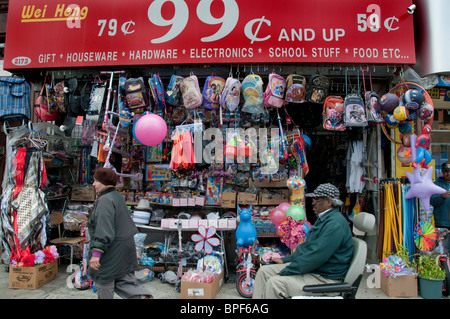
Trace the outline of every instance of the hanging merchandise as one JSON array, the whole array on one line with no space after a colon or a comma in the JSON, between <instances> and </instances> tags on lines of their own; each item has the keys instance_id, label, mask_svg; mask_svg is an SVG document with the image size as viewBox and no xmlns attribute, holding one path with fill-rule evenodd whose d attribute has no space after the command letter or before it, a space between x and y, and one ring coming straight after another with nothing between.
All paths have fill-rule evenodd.
<instances>
[{"instance_id":1,"label":"hanging merchandise","mask_svg":"<svg viewBox=\"0 0 450 319\"><path fill-rule=\"evenodd\" d=\"M221 203L221 199L223 188L223 178L221 177L208 177L207 181L206 194L206 205L215 206L219 206Z\"/></svg>"},{"instance_id":2,"label":"hanging merchandise","mask_svg":"<svg viewBox=\"0 0 450 319\"><path fill-rule=\"evenodd\" d=\"M194 109L198 107L202 104L203 99L202 98L202 94L200 90L199 83L197 78L193 73L188 77L184 78L180 85L183 103L186 109Z\"/></svg>"},{"instance_id":3,"label":"hanging merchandise","mask_svg":"<svg viewBox=\"0 0 450 319\"><path fill-rule=\"evenodd\" d=\"M244 104L241 111L254 114L260 114L264 113L263 90L263 82L260 76L255 74L251 70L251 74L247 75L242 82L242 92L244 100Z\"/></svg>"},{"instance_id":4,"label":"hanging merchandise","mask_svg":"<svg viewBox=\"0 0 450 319\"><path fill-rule=\"evenodd\" d=\"M205 81L202 93L202 97L203 101L202 104L205 109L210 110L218 110L220 106L220 98L225 86L226 82L222 77L217 76L214 74L207 77Z\"/></svg>"},{"instance_id":5,"label":"hanging merchandise","mask_svg":"<svg viewBox=\"0 0 450 319\"><path fill-rule=\"evenodd\" d=\"M46 239L47 229L44 215L48 212L46 196L42 189L47 181L47 176L43 159L42 147L47 145L40 140L36 140L31 136L25 136L14 141L12 153L7 156L7 160L12 161L9 165L14 167L15 174L8 176L6 187L4 189L1 204L1 220L3 225L2 242L5 249L5 253L9 256L9 261L13 266L20 262L23 256L21 251L29 251L33 253L38 250L44 248L46 244Z\"/></svg>"},{"instance_id":6,"label":"hanging merchandise","mask_svg":"<svg viewBox=\"0 0 450 319\"><path fill-rule=\"evenodd\" d=\"M383 255L383 258L388 256L396 251L396 247L393 247L393 243L398 244L403 243L402 222L402 217L397 208L397 202L394 192L394 185L391 183L385 183L384 186L384 210L380 210L384 213L383 217L384 221L383 236L383 243L381 251ZM401 196L400 191L400 182L396 182L396 189L397 195Z\"/></svg>"},{"instance_id":7,"label":"hanging merchandise","mask_svg":"<svg viewBox=\"0 0 450 319\"><path fill-rule=\"evenodd\" d=\"M361 211L361 207L363 203L363 198L361 201L359 198L359 194L357 194L356 197L355 205L353 207L352 212L349 216L348 218L353 221L356 215L358 215ZM348 200L350 199L348 198L347 198Z\"/></svg>"},{"instance_id":8,"label":"hanging merchandise","mask_svg":"<svg viewBox=\"0 0 450 319\"><path fill-rule=\"evenodd\" d=\"M133 78L127 79L124 85L125 87L125 91L126 103L129 108L135 112L140 111L144 111L149 105L149 98L145 87L144 80L141 76L137 78ZM111 87L113 77L113 73L111 74L110 87ZM107 90L110 92L110 89Z\"/></svg>"},{"instance_id":9,"label":"hanging merchandise","mask_svg":"<svg viewBox=\"0 0 450 319\"><path fill-rule=\"evenodd\" d=\"M165 93L164 86L160 77L159 73L153 75L153 77L148 79L148 82L150 87L150 91L153 98L154 104L154 108L153 110L155 113L165 111L166 113L166 108Z\"/></svg>"},{"instance_id":10,"label":"hanging merchandise","mask_svg":"<svg viewBox=\"0 0 450 319\"><path fill-rule=\"evenodd\" d=\"M51 103L49 102L47 85L51 85L50 82L50 77L47 75L45 75L44 81L40 92L38 97L35 101L34 106L34 112L36 116L40 119L44 121L54 121L58 119L58 112L52 99Z\"/></svg>"},{"instance_id":11,"label":"hanging merchandise","mask_svg":"<svg viewBox=\"0 0 450 319\"><path fill-rule=\"evenodd\" d=\"M286 80L281 76L272 72L269 77L266 89L264 93L263 92L263 97L264 105L269 108L280 108L286 103L284 99L284 94L286 86Z\"/></svg>"},{"instance_id":12,"label":"hanging merchandise","mask_svg":"<svg viewBox=\"0 0 450 319\"><path fill-rule=\"evenodd\" d=\"M234 112L238 107L240 103L240 99L242 84L238 79L234 78L230 75L226 81L224 89L221 95L220 102L221 107L230 111L230 112Z\"/></svg>"},{"instance_id":13,"label":"hanging merchandise","mask_svg":"<svg viewBox=\"0 0 450 319\"><path fill-rule=\"evenodd\" d=\"M183 130L175 130L172 137L173 143L171 154L170 169L173 171L179 172L181 173L189 170L197 163L195 157L193 146L193 139L192 134L190 130Z\"/></svg>"},{"instance_id":14,"label":"hanging merchandise","mask_svg":"<svg viewBox=\"0 0 450 319\"><path fill-rule=\"evenodd\" d=\"M286 79L286 88L285 101L289 103L304 103L306 96L306 79L304 76L296 74L290 74Z\"/></svg>"},{"instance_id":15,"label":"hanging merchandise","mask_svg":"<svg viewBox=\"0 0 450 319\"><path fill-rule=\"evenodd\" d=\"M183 77L175 74L171 76L169 84L165 93L165 99L167 103L173 106L177 106L178 107L182 105L181 89L180 87L183 80Z\"/></svg>"},{"instance_id":16,"label":"hanging merchandise","mask_svg":"<svg viewBox=\"0 0 450 319\"><path fill-rule=\"evenodd\" d=\"M384 121L381 115L380 110L379 97L377 93L373 91L371 73L370 69L362 69L362 73L364 92L365 106L366 114L368 123L380 123ZM366 71L369 75L369 81L370 91L366 90L365 78L364 74Z\"/></svg>"},{"instance_id":17,"label":"hanging merchandise","mask_svg":"<svg viewBox=\"0 0 450 319\"><path fill-rule=\"evenodd\" d=\"M327 130L338 131L343 131L346 129L344 121L344 99L339 96L327 96L324 102L323 107L323 128Z\"/></svg>"},{"instance_id":18,"label":"hanging merchandise","mask_svg":"<svg viewBox=\"0 0 450 319\"><path fill-rule=\"evenodd\" d=\"M405 196L410 187L409 185L401 185L402 215L403 229L403 247L405 247L412 257L414 250L414 235L413 237L414 230L414 226L416 219L415 199L406 199Z\"/></svg>"},{"instance_id":19,"label":"hanging merchandise","mask_svg":"<svg viewBox=\"0 0 450 319\"><path fill-rule=\"evenodd\" d=\"M0 121L3 122L4 133L8 134L9 123L21 122L24 126L31 119L30 104L31 85L23 78L17 77L0 77Z\"/></svg>"},{"instance_id":20,"label":"hanging merchandise","mask_svg":"<svg viewBox=\"0 0 450 319\"><path fill-rule=\"evenodd\" d=\"M31 87L29 83L25 81L25 78L17 77L0 77L0 121L4 121L5 116L16 115L24 115L27 119L31 119L30 107L30 99Z\"/></svg>"},{"instance_id":21,"label":"hanging merchandise","mask_svg":"<svg viewBox=\"0 0 450 319\"><path fill-rule=\"evenodd\" d=\"M431 144L431 139L430 135L431 131L431 127L429 124L425 124L421 129L421 133L416 139L415 147L416 151L416 155L417 156L413 157L412 167L416 169L419 165L423 168L427 169L428 165L431 161L431 155L429 151Z\"/></svg>"},{"instance_id":22,"label":"hanging merchandise","mask_svg":"<svg viewBox=\"0 0 450 319\"><path fill-rule=\"evenodd\" d=\"M309 172L309 167L306 155L306 151L311 145L311 141L307 135L301 134L300 135L296 134L294 137L295 143L294 141L293 151L294 157L299 159L297 162L298 164L299 162L303 172L303 176L306 176Z\"/></svg>"},{"instance_id":23,"label":"hanging merchandise","mask_svg":"<svg viewBox=\"0 0 450 319\"><path fill-rule=\"evenodd\" d=\"M277 113L277 118L279 126L280 132L280 136L278 142L280 143L279 160L281 162L283 162L287 160L288 159L287 142L286 136L284 135L281 120L280 115L278 109L276 109Z\"/></svg>"},{"instance_id":24,"label":"hanging merchandise","mask_svg":"<svg viewBox=\"0 0 450 319\"><path fill-rule=\"evenodd\" d=\"M364 179L360 178L364 176L364 169L362 165L363 159L364 161L365 151L364 144L362 140L358 141L351 141L348 145L346 160L347 171L346 178L346 186L349 193L362 193L364 189L365 185Z\"/></svg>"},{"instance_id":25,"label":"hanging merchandise","mask_svg":"<svg viewBox=\"0 0 450 319\"><path fill-rule=\"evenodd\" d=\"M80 115L84 116L89 108L90 96L90 91L87 86L89 82L88 77L84 74L80 81L78 81L77 77L73 77L67 80L67 86L68 90L65 95L64 100L67 113L66 118L67 116L76 117ZM80 91L78 90L79 86L79 82L81 83L85 82Z\"/></svg>"},{"instance_id":26,"label":"hanging merchandise","mask_svg":"<svg viewBox=\"0 0 450 319\"><path fill-rule=\"evenodd\" d=\"M381 125L382 130L386 137L392 142L398 144L402 144L402 141L398 141L392 138L388 132L386 131L385 124L392 129L398 129L402 136L408 136L413 133L414 121L418 117L431 127L433 120L434 109L433 102L428 92L420 86L415 83L409 82L405 82L402 78L401 82L394 87L387 93L383 95L379 101L381 112L386 122ZM406 116L406 120L401 121L395 117Z\"/></svg>"},{"instance_id":27,"label":"hanging merchandise","mask_svg":"<svg viewBox=\"0 0 450 319\"><path fill-rule=\"evenodd\" d=\"M442 194L446 192L446 190L434 184L432 179L433 173L433 167L427 167L426 171L422 175L420 167L413 167L413 173L405 172L411 184L410 190L406 193L405 198L409 199L414 197L419 198L428 215L430 212L430 197L435 194ZM411 150L413 159L417 159L416 137L413 133L410 138L411 142Z\"/></svg>"},{"instance_id":28,"label":"hanging merchandise","mask_svg":"<svg viewBox=\"0 0 450 319\"><path fill-rule=\"evenodd\" d=\"M90 96L90 100L89 107L87 110L87 114L92 115L97 115L100 113L101 107L103 103L104 98L106 89L106 82L102 81L97 75L93 83ZM125 80L127 79L123 77L119 81L124 84Z\"/></svg>"},{"instance_id":29,"label":"hanging merchandise","mask_svg":"<svg viewBox=\"0 0 450 319\"><path fill-rule=\"evenodd\" d=\"M239 110L238 107L241 101L241 91L242 85L239 79L233 78L231 71L230 70L230 74L225 83L224 88L220 97L220 125L223 125L223 110L229 115L228 121L231 122L231 113L235 113L235 118Z\"/></svg>"},{"instance_id":30,"label":"hanging merchandise","mask_svg":"<svg viewBox=\"0 0 450 319\"><path fill-rule=\"evenodd\" d=\"M367 126L367 122L363 99L362 98L359 91L359 73L357 70L357 88L356 92L349 92L348 85L348 79L347 74L348 70L346 68L345 73L345 77L346 95L344 99L344 113L345 111L344 122L346 127L363 127Z\"/></svg>"},{"instance_id":31,"label":"hanging merchandise","mask_svg":"<svg viewBox=\"0 0 450 319\"><path fill-rule=\"evenodd\" d=\"M398 251L400 246L408 250L410 259L414 255L415 249L415 226L419 219L420 221L418 208L416 199L406 199L405 194L410 190L410 185L401 184L400 180L394 181L381 181L380 186L380 199L381 197L379 232L379 244L381 248L379 251L379 258L382 258Z\"/></svg>"},{"instance_id":32,"label":"hanging merchandise","mask_svg":"<svg viewBox=\"0 0 450 319\"><path fill-rule=\"evenodd\" d=\"M133 114L126 104L126 95L125 86L126 78L124 77L120 77L119 79L118 92L118 110L117 110L119 117L119 122L121 126L125 128L129 126L131 124L132 120ZM102 99L103 101L103 96Z\"/></svg>"},{"instance_id":33,"label":"hanging merchandise","mask_svg":"<svg viewBox=\"0 0 450 319\"><path fill-rule=\"evenodd\" d=\"M324 103L324 102L327 97L329 93L331 83L329 77L322 75L317 74L313 74L310 78L308 82L307 91L307 101L320 104Z\"/></svg>"}]
</instances>

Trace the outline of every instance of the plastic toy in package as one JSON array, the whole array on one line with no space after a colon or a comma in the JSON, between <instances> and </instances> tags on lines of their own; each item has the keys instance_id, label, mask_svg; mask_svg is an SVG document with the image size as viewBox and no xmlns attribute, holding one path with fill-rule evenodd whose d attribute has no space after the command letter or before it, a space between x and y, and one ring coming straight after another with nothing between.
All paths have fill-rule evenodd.
<instances>
[{"instance_id":1,"label":"plastic toy in package","mask_svg":"<svg viewBox=\"0 0 450 319\"><path fill-rule=\"evenodd\" d=\"M198 260L197 265L197 270L212 273L221 273L223 268L222 266L222 262L220 258L214 255L208 255Z\"/></svg>"}]
</instances>

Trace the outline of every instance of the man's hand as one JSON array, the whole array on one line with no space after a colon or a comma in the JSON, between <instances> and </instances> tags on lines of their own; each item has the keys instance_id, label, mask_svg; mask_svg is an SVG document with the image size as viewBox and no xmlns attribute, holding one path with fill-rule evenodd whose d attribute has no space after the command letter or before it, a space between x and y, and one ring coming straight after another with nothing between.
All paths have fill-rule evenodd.
<instances>
[{"instance_id":1,"label":"man's hand","mask_svg":"<svg viewBox=\"0 0 450 319\"><path fill-rule=\"evenodd\" d=\"M100 266L100 265L99 261L100 257L91 257L90 262L89 260L90 266L91 268L95 270L98 270Z\"/></svg>"},{"instance_id":2,"label":"man's hand","mask_svg":"<svg viewBox=\"0 0 450 319\"><path fill-rule=\"evenodd\" d=\"M271 261L274 263L279 264L283 264L283 262L281 258L277 257L271 257Z\"/></svg>"}]
</instances>

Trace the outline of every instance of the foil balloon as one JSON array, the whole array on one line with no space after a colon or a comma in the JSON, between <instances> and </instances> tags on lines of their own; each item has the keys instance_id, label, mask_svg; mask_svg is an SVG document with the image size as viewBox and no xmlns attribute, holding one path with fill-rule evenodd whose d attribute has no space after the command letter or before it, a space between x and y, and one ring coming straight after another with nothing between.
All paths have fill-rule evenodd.
<instances>
[{"instance_id":1,"label":"foil balloon","mask_svg":"<svg viewBox=\"0 0 450 319\"><path fill-rule=\"evenodd\" d=\"M442 194L446 192L446 190L434 184L432 179L433 173L433 167L430 165L422 175L420 171L420 167L413 168L413 173L406 172L407 177L411 183L411 187L405 195L405 199L417 198L420 200L425 210L428 212L430 208L430 197L435 194ZM415 159L417 150L415 146L416 144L416 135L413 134L410 138L411 140L411 144L412 158Z\"/></svg>"}]
</instances>

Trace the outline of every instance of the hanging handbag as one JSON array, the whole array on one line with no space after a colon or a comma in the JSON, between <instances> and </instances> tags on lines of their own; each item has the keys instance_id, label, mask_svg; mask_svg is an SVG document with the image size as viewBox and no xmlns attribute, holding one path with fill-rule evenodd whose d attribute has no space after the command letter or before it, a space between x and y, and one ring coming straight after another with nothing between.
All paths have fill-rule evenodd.
<instances>
[{"instance_id":1,"label":"hanging handbag","mask_svg":"<svg viewBox=\"0 0 450 319\"><path fill-rule=\"evenodd\" d=\"M78 82L77 77L71 77L67 82L68 92L65 96L65 103L67 100L66 109L68 114L73 117L80 116L84 116L89 108L90 98L90 91L87 89L88 79L81 90L79 95L77 94ZM83 81L83 78L80 80Z\"/></svg>"},{"instance_id":2,"label":"hanging handbag","mask_svg":"<svg viewBox=\"0 0 450 319\"><path fill-rule=\"evenodd\" d=\"M44 84L43 82L42 88L37 99L35 100L34 107L34 112L36 116L40 119L44 121L54 121L58 119L58 112L54 107L53 112L50 112L48 102L48 97L46 96L47 92L46 85L47 82L50 83L50 80L47 74L44 79Z\"/></svg>"},{"instance_id":3,"label":"hanging handbag","mask_svg":"<svg viewBox=\"0 0 450 319\"><path fill-rule=\"evenodd\" d=\"M54 86L55 97L54 95L54 98L56 107L58 111L62 113L66 113L66 110L64 100L64 89L65 85L64 84L64 80L59 82Z\"/></svg>"}]
</instances>

